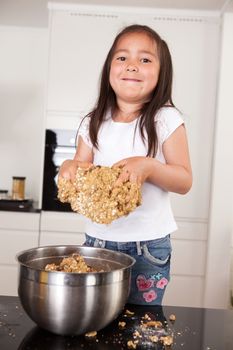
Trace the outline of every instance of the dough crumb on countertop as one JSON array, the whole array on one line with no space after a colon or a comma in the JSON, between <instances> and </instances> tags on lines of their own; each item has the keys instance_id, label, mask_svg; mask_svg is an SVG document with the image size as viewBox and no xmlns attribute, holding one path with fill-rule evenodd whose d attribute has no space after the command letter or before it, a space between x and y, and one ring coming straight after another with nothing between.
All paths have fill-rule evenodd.
<instances>
[{"instance_id":1,"label":"dough crumb on countertop","mask_svg":"<svg viewBox=\"0 0 233 350\"><path fill-rule=\"evenodd\" d=\"M89 338L96 337L97 333L97 331L93 331L85 333L85 337Z\"/></svg>"}]
</instances>

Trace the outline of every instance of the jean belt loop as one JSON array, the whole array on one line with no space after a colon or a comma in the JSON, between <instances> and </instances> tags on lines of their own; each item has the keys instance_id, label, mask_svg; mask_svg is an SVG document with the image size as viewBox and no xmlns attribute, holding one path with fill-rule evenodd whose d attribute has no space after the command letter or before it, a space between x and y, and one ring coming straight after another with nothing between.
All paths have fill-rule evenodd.
<instances>
[{"instance_id":1,"label":"jean belt loop","mask_svg":"<svg viewBox=\"0 0 233 350\"><path fill-rule=\"evenodd\" d=\"M98 247L99 245L99 239L97 237L94 241L94 247Z\"/></svg>"},{"instance_id":2,"label":"jean belt loop","mask_svg":"<svg viewBox=\"0 0 233 350\"><path fill-rule=\"evenodd\" d=\"M136 243L137 251L137 255L140 255L138 256L142 255L142 251L140 241L137 241Z\"/></svg>"},{"instance_id":3,"label":"jean belt loop","mask_svg":"<svg viewBox=\"0 0 233 350\"><path fill-rule=\"evenodd\" d=\"M107 241L103 240L96 238L94 242L94 247L96 247L105 248L106 244L106 242Z\"/></svg>"}]
</instances>

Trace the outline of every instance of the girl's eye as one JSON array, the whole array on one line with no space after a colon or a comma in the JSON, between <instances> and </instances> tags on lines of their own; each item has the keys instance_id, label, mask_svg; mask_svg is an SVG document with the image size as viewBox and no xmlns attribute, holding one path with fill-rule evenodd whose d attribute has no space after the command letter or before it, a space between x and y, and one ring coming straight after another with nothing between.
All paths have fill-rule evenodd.
<instances>
[{"instance_id":1,"label":"girl's eye","mask_svg":"<svg viewBox=\"0 0 233 350\"><path fill-rule=\"evenodd\" d=\"M152 61L147 58L143 58L140 60L144 63L148 63Z\"/></svg>"},{"instance_id":2,"label":"girl's eye","mask_svg":"<svg viewBox=\"0 0 233 350\"><path fill-rule=\"evenodd\" d=\"M121 61L125 61L127 59L123 56L119 56L121 57L117 57L117 60Z\"/></svg>"}]
</instances>

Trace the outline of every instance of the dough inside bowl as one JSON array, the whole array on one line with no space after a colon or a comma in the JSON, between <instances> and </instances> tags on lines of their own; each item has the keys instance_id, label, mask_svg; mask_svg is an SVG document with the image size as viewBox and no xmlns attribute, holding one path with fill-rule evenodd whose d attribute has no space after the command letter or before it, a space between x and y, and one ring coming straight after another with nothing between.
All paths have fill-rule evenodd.
<instances>
[{"instance_id":1,"label":"dough inside bowl","mask_svg":"<svg viewBox=\"0 0 233 350\"><path fill-rule=\"evenodd\" d=\"M61 262L57 265L55 262L48 264L46 264L45 269L45 271L53 271L72 272L81 273L94 272L98 272L96 269L88 265L87 264L84 259L83 256L75 253L71 255L63 258Z\"/></svg>"}]
</instances>

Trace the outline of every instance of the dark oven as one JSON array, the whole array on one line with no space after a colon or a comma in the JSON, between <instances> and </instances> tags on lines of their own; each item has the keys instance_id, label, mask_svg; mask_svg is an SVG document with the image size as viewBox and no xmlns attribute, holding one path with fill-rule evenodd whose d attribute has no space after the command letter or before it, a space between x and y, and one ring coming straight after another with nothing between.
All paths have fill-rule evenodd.
<instances>
[{"instance_id":1,"label":"dark oven","mask_svg":"<svg viewBox=\"0 0 233 350\"><path fill-rule=\"evenodd\" d=\"M47 129L45 137L44 162L43 184L42 205L42 210L51 211L72 211L68 203L62 203L58 200L57 195L58 191L57 186L57 182L59 169L63 161L67 159L73 159L75 152L75 144L76 130Z\"/></svg>"}]
</instances>

